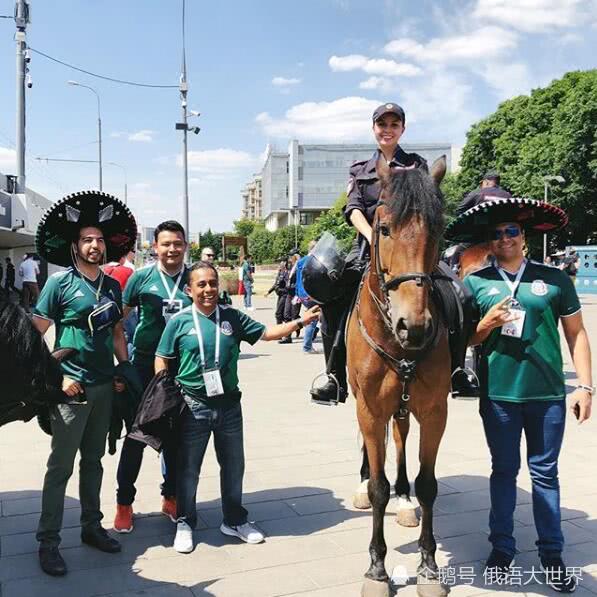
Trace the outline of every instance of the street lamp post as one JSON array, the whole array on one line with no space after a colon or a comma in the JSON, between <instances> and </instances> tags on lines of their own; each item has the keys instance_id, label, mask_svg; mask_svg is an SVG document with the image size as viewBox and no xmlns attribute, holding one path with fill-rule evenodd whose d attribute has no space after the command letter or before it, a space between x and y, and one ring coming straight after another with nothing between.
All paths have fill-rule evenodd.
<instances>
[{"instance_id":1,"label":"street lamp post","mask_svg":"<svg viewBox=\"0 0 597 597\"><path fill-rule=\"evenodd\" d=\"M562 184L566 182L562 176L558 175L547 175L543 177L544 187L544 200L547 204L548 200L548 190L551 182L556 182ZM543 262L545 262L547 255L547 235L548 234L544 233L543 238Z\"/></svg>"},{"instance_id":2,"label":"street lamp post","mask_svg":"<svg viewBox=\"0 0 597 597\"><path fill-rule=\"evenodd\" d=\"M99 167L99 190L102 191L103 189L102 164L102 136L101 115L101 111L100 98L98 93L93 87L79 83L69 79L68 84L70 85L82 87L87 89L91 91L95 94L97 101L98 123L98 129Z\"/></svg>"},{"instance_id":3,"label":"street lamp post","mask_svg":"<svg viewBox=\"0 0 597 597\"><path fill-rule=\"evenodd\" d=\"M124 201L125 205L128 205L128 185L127 172L126 168L122 165L118 163L112 162L107 162L108 165L114 166L119 168L122 169L124 177Z\"/></svg>"}]
</instances>

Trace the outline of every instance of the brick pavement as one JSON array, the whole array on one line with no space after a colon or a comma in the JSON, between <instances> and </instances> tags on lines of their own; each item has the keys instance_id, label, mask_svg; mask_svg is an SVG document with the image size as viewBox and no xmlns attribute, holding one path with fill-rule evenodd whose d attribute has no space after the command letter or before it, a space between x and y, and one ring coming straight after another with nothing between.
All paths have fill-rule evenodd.
<instances>
[{"instance_id":1,"label":"brick pavement","mask_svg":"<svg viewBox=\"0 0 597 597\"><path fill-rule=\"evenodd\" d=\"M211 446L208 452L198 492L199 525L195 535L197 547L191 555L177 554L171 547L175 526L159 514L159 461L148 448L139 480L135 531L120 537L124 551L116 555L100 553L79 543L77 473L69 482L62 550L70 572L65 578L48 578L38 568L34 535L40 509L40 492L50 440L33 424L14 423L0 430L0 592L2 597L84 597L93 595L167 597L197 596L238 597L286 595L329 597L359 595L362 578L368 566L368 544L371 526L370 513L354 510L350 501L358 479L360 459L354 401L334 409L309 405L306 392L311 379L323 366L322 357L302 354L300 344L261 343L244 349L240 369L244 411L247 460L244 497L251 516L268 535L265 544L251 546L220 534L219 474ZM528 472L524 466L519 479L519 504L515 516L519 554L515 562L525 573L520 587L485 587L479 568L489 549L487 537L489 459L475 403L451 401L448 426L441 448L438 465L439 492L435 523L439 565L460 575L451 594L466 596L498 591L542 595L551 592L526 573L538 565L535 552ZM561 464L563 526L567 542L566 557L567 565L583 567L583 579L577 595L597 594L597 485L594 476L597 448L594 420L579 428L571 421L567 428ZM419 530L399 527L393 520L394 504L390 503L385 528L388 547L387 570L402 564L412 578L418 561L417 542ZM104 457L103 502L106 526L110 527L114 514L116 457ZM585 300L585 315L591 335L597 338L597 298ZM256 299L255 318L271 323L273 300ZM411 479L416 475L417 426L413 424L408 461ZM415 595L415 586L399 587L398 596ZM388 476L393 481L393 448L389 447ZM472 569L476 576L471 586L464 582ZM570 372L570 361L566 351L566 369Z\"/></svg>"}]
</instances>

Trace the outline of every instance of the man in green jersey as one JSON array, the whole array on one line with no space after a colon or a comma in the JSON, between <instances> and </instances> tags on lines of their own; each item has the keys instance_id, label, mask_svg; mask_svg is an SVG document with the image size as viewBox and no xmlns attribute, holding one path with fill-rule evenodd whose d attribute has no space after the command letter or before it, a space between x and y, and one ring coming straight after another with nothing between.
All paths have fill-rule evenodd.
<instances>
[{"instance_id":1,"label":"man in green jersey","mask_svg":"<svg viewBox=\"0 0 597 597\"><path fill-rule=\"evenodd\" d=\"M43 335L53 322L56 329L55 348L76 348L76 355L60 364L64 375L63 390L71 399L70 403L57 405L50 410L52 441L42 493L42 510L36 537L40 543L39 558L42 569L48 574L57 576L66 574L66 565L58 549L62 524L66 486L72 472L76 454L80 451L79 494L81 509L81 538L83 542L105 552L120 552L120 544L101 527L100 494L103 470L101 463L110 421L114 372L114 356L121 362L127 361L127 348L122 326L121 290L117 281L103 274L100 265L109 260L116 260L129 251L136 239L136 223L129 209L116 198L101 192L87 191L68 196L54 204L46 211L38 228L36 241L38 253L50 262L68 268L49 277L42 291L34 311L33 323Z\"/></svg>"},{"instance_id":2,"label":"man in green jersey","mask_svg":"<svg viewBox=\"0 0 597 597\"><path fill-rule=\"evenodd\" d=\"M564 542L561 525L558 459L564 432L566 408L565 389L558 323L561 322L579 381L570 398L570 408L580 423L588 419L591 413L592 383L589 340L583 324L581 308L574 286L566 274L558 269L528 260L524 256L525 235L557 228L568 222L564 212L546 203L522 199L492 199L465 212L448 229L446 236L483 229L494 256L493 264L466 277L465 284L474 295L482 318L470 343L482 345L479 372L482 390L480 411L492 460L490 487L491 508L489 522L492 551L486 564L486 582L504 582L514 557L513 515L516 505L516 479L520 464L520 440L524 430L527 447L527 463L531 475L533 511L538 538L536 543L547 584L559 592L573 592L577 583L561 559Z\"/></svg>"},{"instance_id":3,"label":"man in green jersey","mask_svg":"<svg viewBox=\"0 0 597 597\"><path fill-rule=\"evenodd\" d=\"M218 303L219 284L217 271L211 263L200 261L191 267L189 275L189 290L194 303L168 321L156 352L155 371L169 369L180 385L187 408L182 412L178 464L177 497L178 521L174 549L182 553L190 553L194 547L192 533L197 521L196 504L196 493L200 471L210 435L214 434L214 446L219 464L223 517L221 532L249 543L260 543L264 538L262 533L247 521L247 512L242 505L242 491L244 468L243 426L238 371L239 346L242 341L254 344L259 340L271 341L287 336L318 318L320 308L315 306L305 312L302 318L267 328L240 311Z\"/></svg>"},{"instance_id":4,"label":"man in green jersey","mask_svg":"<svg viewBox=\"0 0 597 597\"><path fill-rule=\"evenodd\" d=\"M138 309L139 318L133 338L133 364L138 372L144 387L148 385L154 374L155 351L167 321L174 315L191 304L191 299L185 291L188 279L188 271L183 262L187 244L183 227L177 221L164 221L155 228L153 247L158 259L156 263L137 270L128 280L123 295L125 319L132 309ZM117 474L117 510L113 527L117 532L126 533L133 531L133 512L132 505L136 493L135 484L140 471L145 444L128 437L123 442ZM176 522L176 446L164 446L163 454L162 512Z\"/></svg>"}]
</instances>

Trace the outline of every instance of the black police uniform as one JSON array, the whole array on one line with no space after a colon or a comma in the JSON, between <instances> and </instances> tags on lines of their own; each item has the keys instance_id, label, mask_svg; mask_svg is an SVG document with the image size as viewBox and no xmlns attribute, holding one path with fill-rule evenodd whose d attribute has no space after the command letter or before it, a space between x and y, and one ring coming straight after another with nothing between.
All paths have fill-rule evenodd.
<instances>
[{"instance_id":1,"label":"black police uniform","mask_svg":"<svg viewBox=\"0 0 597 597\"><path fill-rule=\"evenodd\" d=\"M363 262L369 258L369 242L359 234L346 258L346 263L343 274L338 283L342 290L339 300L322 305L322 316L321 328L326 362L332 350L335 335L356 293L363 269ZM347 190L347 204L344 210L346 221L352 225L350 216L354 210L361 211L371 226L373 221L375 212L381 191L381 185L376 170L378 159L385 159L380 150L376 150L369 160L355 162L350 169L350 177ZM331 371L337 379L341 388L340 401L345 402L347 390L346 365L346 350L345 343L341 342L336 349ZM407 153L398 145L388 166L393 167L420 167L427 170L427 162L423 157L415 153ZM316 393L313 398L318 398Z\"/></svg>"},{"instance_id":2,"label":"black police uniform","mask_svg":"<svg viewBox=\"0 0 597 597\"><path fill-rule=\"evenodd\" d=\"M369 261L369 242L359 233L346 259L346 265L339 284L342 288L341 299L322 305L322 337L326 359L328 362L337 330L342 324L357 290L363 270L364 261ZM350 218L353 211L360 210L371 226L381 191L381 185L376 170L377 161L382 155L378 149L369 160L355 162L350 169L350 178L347 191L347 204L344 211L347 222L352 225ZM455 302L454 296L462 308L453 308L460 313L459 325L450 325L455 330L449 337L453 371L463 367L468 339L471 332L470 326L476 322L471 311L473 305L462 284L446 265L440 263L441 272L453 278L453 283L438 281L438 286L446 301ZM336 378L340 386L340 401L344 403L347 393L346 362L346 345L341 341L335 349L331 372ZM417 153L407 153L398 145L388 166L393 167L417 167L428 171L427 161ZM466 376L453 377L453 394L458 393L462 395L474 392L475 388L471 386ZM313 399L326 404L335 390L335 384L328 382L325 386L312 391Z\"/></svg>"}]
</instances>

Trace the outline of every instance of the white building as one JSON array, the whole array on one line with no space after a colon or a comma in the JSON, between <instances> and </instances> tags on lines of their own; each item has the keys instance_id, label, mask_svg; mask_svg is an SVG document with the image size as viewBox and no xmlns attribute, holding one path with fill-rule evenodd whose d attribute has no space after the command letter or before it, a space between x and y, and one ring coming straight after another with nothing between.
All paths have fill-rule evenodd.
<instances>
[{"instance_id":1,"label":"white building","mask_svg":"<svg viewBox=\"0 0 597 597\"><path fill-rule=\"evenodd\" d=\"M261 174L262 200L262 216L268 229L272 231L296 222L305 225L311 224L322 212L331 208L342 192L346 190L349 168L355 161L370 159L377 147L372 144L300 144L296 139L289 143L288 152L280 152L270 147ZM446 155L449 172L452 168L452 146L448 143L402 144L404 151L418 153L430 163L442 155Z\"/></svg>"}]
</instances>

